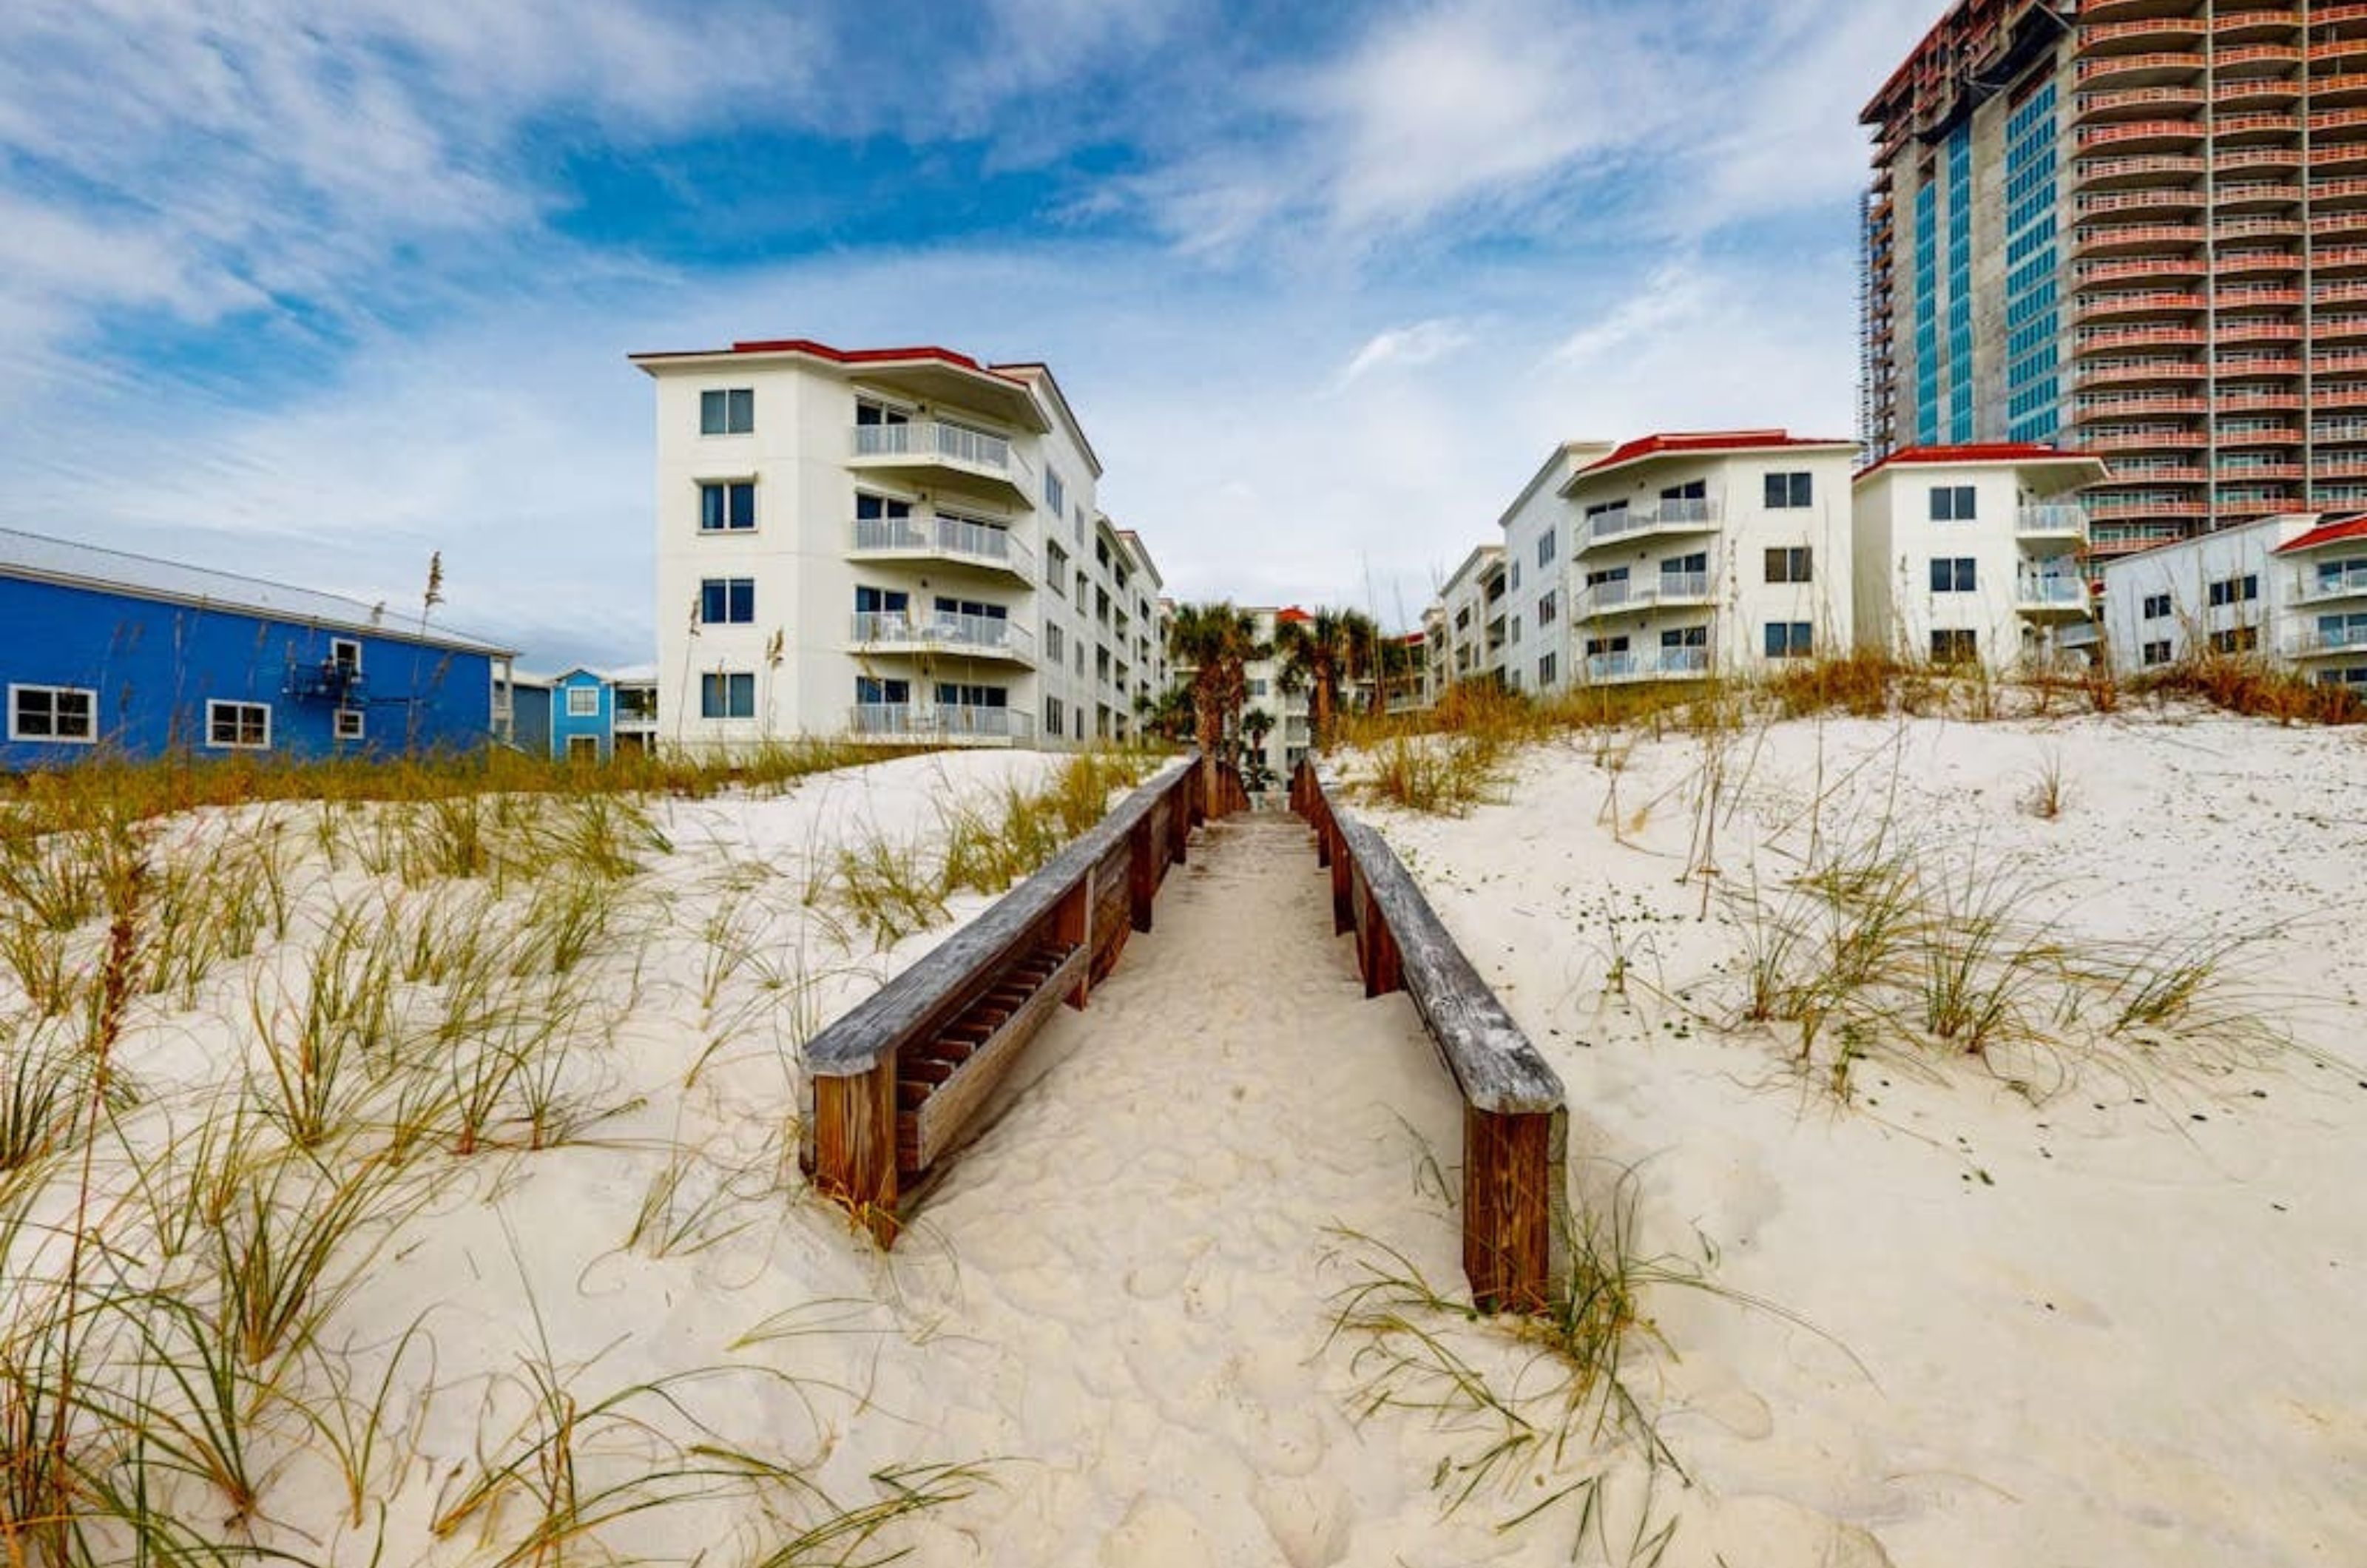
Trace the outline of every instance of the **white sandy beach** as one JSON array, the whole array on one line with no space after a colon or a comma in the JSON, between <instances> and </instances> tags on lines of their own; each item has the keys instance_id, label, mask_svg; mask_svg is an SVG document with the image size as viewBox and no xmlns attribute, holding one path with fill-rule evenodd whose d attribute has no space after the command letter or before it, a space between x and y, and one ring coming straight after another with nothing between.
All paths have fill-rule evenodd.
<instances>
[{"instance_id":1,"label":"white sandy beach","mask_svg":"<svg viewBox=\"0 0 2367 1568\"><path fill-rule=\"evenodd\" d=\"M527 1391L545 1355L573 1397L585 1492L675 1463L697 1442L794 1467L845 1508L882 1495L878 1472L975 1462L984 1482L878 1537L922 1563L1417 1565L1569 1562L1580 1523L1572 1504L1503 1527L1571 1482L1602 1472L1614 1548L1667 1526L1665 1564L2347 1563L2367 1551L2367 1350L2350 1326L2367 1262L2367 1074L2291 1057L2220 1073L2148 1065L2013 1089L1976 1061L1858 1063L1847 1106L1796 1075L1781 1039L1710 1028L1735 933L1682 884L1700 742L1640 743L1619 775L1625 845L1600 820L1608 775L1577 741L1523 761L1518 798L1460 820L1378 818L1571 1091L1573 1169L1585 1191L1637 1165L1645 1250L1716 1258L1710 1276L1816 1325L1673 1287L1645 1301L1670 1350L1636 1367L1687 1487L1617 1444L1545 1456L1446 1509L1486 1427L1397 1407L1362 1414L1375 1368L1330 1325L1369 1237L1457 1288L1457 1224L1423 1177L1424 1149L1454 1161L1458 1108L1403 998L1365 1001L1300 825L1273 815L1209 829L1086 1014L1063 1013L1033 1045L992 1120L883 1258L804 1191L785 1138L799 1091L791 1040L941 940L948 926L880 954L807 896L806 870L851 840L929 834L940 804L1048 771L1025 753L912 759L810 781L782 799L669 803L618 933L571 982L599 999L613 1043L584 1056L606 1115L558 1148L433 1156L430 1196L389 1233L321 1337L366 1392L417 1323L393 1374L359 1527L333 1465L283 1410L258 1441L272 1472L255 1519L229 1526L201 1488L184 1488L184 1517L316 1562L493 1562L531 1549L527 1489L452 1517L535 1430ZM2357 877L2367 866L2367 782L2355 735L2143 716L2039 725L1787 724L1735 742L1735 811L1716 854L1725 880L1782 875L1824 750L1826 784L1874 758L1827 806L1825 833L1886 796L1921 840L2029 863L2070 925L2107 935L2306 915L2236 959L2246 986L2320 1050L2359 1055ZM193 1010L143 998L123 1055L149 1093L122 1127L153 1153L238 1076L255 976L295 958L298 936L212 975ZM789 1487L733 1485L609 1521L568 1554L760 1562L828 1510ZM1491 1329L1441 1328L1505 1388L1537 1385L1531 1354ZM2060 753L2068 804L2050 821L2021 803L2046 753ZM680 1403L603 1397L666 1377Z\"/></svg>"}]
</instances>

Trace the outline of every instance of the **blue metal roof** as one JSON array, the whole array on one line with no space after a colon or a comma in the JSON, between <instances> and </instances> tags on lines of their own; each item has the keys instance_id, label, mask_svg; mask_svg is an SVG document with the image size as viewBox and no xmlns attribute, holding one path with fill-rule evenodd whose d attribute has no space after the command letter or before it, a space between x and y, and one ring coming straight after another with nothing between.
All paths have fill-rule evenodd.
<instances>
[{"instance_id":1,"label":"blue metal roof","mask_svg":"<svg viewBox=\"0 0 2367 1568\"><path fill-rule=\"evenodd\" d=\"M512 657L515 650L431 623L423 629L418 618L337 595L7 529L0 529L0 574L254 615L296 624L361 632L495 657Z\"/></svg>"}]
</instances>

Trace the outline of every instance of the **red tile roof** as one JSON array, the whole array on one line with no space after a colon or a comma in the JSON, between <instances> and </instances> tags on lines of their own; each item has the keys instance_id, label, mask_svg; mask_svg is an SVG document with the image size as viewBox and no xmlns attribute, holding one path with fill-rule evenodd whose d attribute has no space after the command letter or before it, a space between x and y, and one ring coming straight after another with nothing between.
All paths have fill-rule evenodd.
<instances>
[{"instance_id":1,"label":"red tile roof","mask_svg":"<svg viewBox=\"0 0 2367 1568\"><path fill-rule=\"evenodd\" d=\"M728 352L735 355L800 354L839 364L872 364L927 360L1021 385L1022 379L999 368L988 367L965 355L938 346L925 345L876 349L842 350L810 339L793 338L774 340L742 340L732 343ZM649 353L629 356L637 360L681 357L705 357L726 351L697 350Z\"/></svg>"},{"instance_id":2,"label":"red tile roof","mask_svg":"<svg viewBox=\"0 0 2367 1568\"><path fill-rule=\"evenodd\" d=\"M1277 611L1274 618L1277 624L1287 623L1310 623L1314 617L1303 608L1294 605Z\"/></svg>"},{"instance_id":3,"label":"red tile roof","mask_svg":"<svg viewBox=\"0 0 2367 1568\"><path fill-rule=\"evenodd\" d=\"M1930 464L2090 462L2101 461L2082 452L2033 443L1990 443L1915 446L1899 449L1859 472L1861 480L1887 466Z\"/></svg>"},{"instance_id":4,"label":"red tile roof","mask_svg":"<svg viewBox=\"0 0 2367 1568\"><path fill-rule=\"evenodd\" d=\"M1591 474L1656 457L1700 453L1734 452L1806 446L1852 446L1853 442L1794 436L1783 429L1729 431L1659 433L1631 440L1614 448L1610 454L1577 470L1578 475Z\"/></svg>"},{"instance_id":5,"label":"red tile roof","mask_svg":"<svg viewBox=\"0 0 2367 1568\"><path fill-rule=\"evenodd\" d=\"M2355 538L2367 538L2367 515L2358 515L2321 524L2278 548L2274 553L2283 554L2306 550L2327 544Z\"/></svg>"}]
</instances>

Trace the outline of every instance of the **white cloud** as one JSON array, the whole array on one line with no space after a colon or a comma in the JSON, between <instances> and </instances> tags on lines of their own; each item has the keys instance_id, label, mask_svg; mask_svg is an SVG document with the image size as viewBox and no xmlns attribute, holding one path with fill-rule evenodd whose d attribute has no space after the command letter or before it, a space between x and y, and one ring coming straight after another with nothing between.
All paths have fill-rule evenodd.
<instances>
[{"instance_id":1,"label":"white cloud","mask_svg":"<svg viewBox=\"0 0 2367 1568\"><path fill-rule=\"evenodd\" d=\"M1601 361L1616 350L1642 343L1678 325L1699 318L1710 301L1710 286L1694 264L1681 259L1664 264L1651 274L1639 291L1620 302L1609 314L1585 324L1563 339L1552 355L1556 360L1584 363Z\"/></svg>"},{"instance_id":2,"label":"white cloud","mask_svg":"<svg viewBox=\"0 0 2367 1568\"><path fill-rule=\"evenodd\" d=\"M1335 391L1345 389L1367 375L1389 365L1407 369L1420 368L1453 355L1472 342L1473 331L1466 324L1454 319L1435 318L1381 332L1367 340L1341 370L1332 385Z\"/></svg>"}]
</instances>

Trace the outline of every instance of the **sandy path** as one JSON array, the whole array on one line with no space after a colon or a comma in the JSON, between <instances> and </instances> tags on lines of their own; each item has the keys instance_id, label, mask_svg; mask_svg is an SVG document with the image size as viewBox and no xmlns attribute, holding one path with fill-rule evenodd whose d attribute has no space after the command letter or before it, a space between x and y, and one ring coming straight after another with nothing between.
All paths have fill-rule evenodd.
<instances>
[{"instance_id":1,"label":"sandy path","mask_svg":"<svg viewBox=\"0 0 2367 1568\"><path fill-rule=\"evenodd\" d=\"M1384 1438L1349 1426L1338 1393L1341 1354L1322 1355L1330 1225L1381 1235L1453 1279L1452 1226L1412 1190L1418 1135L1453 1158L1457 1102L1403 998L1365 1001L1345 941L1331 939L1323 883L1296 818L1239 818L1208 831L1161 897L1154 932L1138 936L1085 1014L1065 1014L1036 1041L998 1121L965 1152L896 1256L905 1309L945 1326L923 1345L919 1383L889 1396L931 1430L916 1452L1020 1454L989 1517L966 1519L991 1561L1052 1563L1319 1563L1360 1560L1436 1532L1435 1505Z\"/></svg>"}]
</instances>

